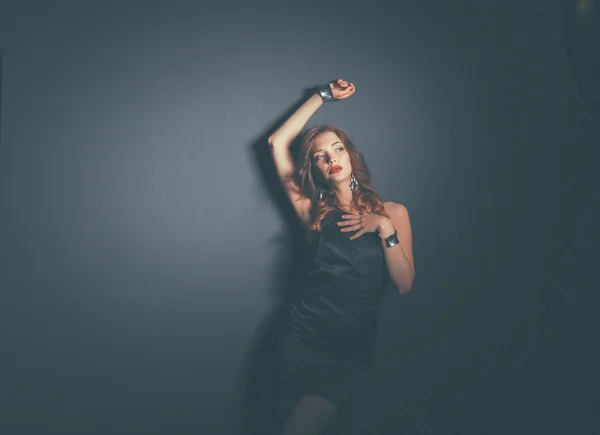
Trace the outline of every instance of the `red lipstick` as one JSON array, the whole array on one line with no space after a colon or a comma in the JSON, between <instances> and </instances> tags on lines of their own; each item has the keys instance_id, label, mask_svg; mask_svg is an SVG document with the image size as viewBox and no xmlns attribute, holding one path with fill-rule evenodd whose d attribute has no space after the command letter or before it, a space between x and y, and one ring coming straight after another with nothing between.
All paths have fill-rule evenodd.
<instances>
[{"instance_id":1,"label":"red lipstick","mask_svg":"<svg viewBox=\"0 0 600 435\"><path fill-rule=\"evenodd\" d=\"M342 167L340 166L334 166L330 169L330 173L336 173L342 170Z\"/></svg>"}]
</instances>

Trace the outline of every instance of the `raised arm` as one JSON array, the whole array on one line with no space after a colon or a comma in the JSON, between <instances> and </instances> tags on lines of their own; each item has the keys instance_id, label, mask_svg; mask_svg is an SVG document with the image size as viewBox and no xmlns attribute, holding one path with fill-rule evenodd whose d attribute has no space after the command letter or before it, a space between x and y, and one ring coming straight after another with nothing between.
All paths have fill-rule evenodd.
<instances>
[{"instance_id":1,"label":"raised arm","mask_svg":"<svg viewBox=\"0 0 600 435\"><path fill-rule=\"evenodd\" d=\"M290 199L298 215L303 222L307 225L310 218L310 212L311 202L309 198L302 197L299 187L294 181L292 177L295 169L293 159L291 155L290 148L292 143L304 127L310 118L324 102L319 93L315 92L269 137L268 141L270 145L277 171L284 188ZM355 89L353 84L340 79L329 84L335 99L340 99L347 98L354 93Z\"/></svg>"}]
</instances>

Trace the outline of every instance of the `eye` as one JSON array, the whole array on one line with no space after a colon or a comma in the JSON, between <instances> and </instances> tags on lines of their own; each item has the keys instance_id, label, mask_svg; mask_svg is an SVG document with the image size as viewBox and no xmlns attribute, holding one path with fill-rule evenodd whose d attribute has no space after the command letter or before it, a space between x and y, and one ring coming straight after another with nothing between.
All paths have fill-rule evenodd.
<instances>
[{"instance_id":1,"label":"eye","mask_svg":"<svg viewBox=\"0 0 600 435\"><path fill-rule=\"evenodd\" d=\"M324 156L322 155L320 155L314 158L316 159L313 160L317 161L322 157ZM336 151L341 150L343 151L345 149L341 146L337 148L336 147Z\"/></svg>"}]
</instances>

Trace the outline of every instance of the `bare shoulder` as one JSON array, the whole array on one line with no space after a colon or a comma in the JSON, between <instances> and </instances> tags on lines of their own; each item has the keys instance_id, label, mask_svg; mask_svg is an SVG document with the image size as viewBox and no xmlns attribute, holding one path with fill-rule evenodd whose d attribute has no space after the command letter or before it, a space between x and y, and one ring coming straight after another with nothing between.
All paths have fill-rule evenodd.
<instances>
[{"instance_id":1,"label":"bare shoulder","mask_svg":"<svg viewBox=\"0 0 600 435\"><path fill-rule=\"evenodd\" d=\"M385 211L391 216L392 215L399 215L403 213L407 213L407 211L406 207L402 204L397 203L390 201L386 201L388 202L383 202Z\"/></svg>"}]
</instances>

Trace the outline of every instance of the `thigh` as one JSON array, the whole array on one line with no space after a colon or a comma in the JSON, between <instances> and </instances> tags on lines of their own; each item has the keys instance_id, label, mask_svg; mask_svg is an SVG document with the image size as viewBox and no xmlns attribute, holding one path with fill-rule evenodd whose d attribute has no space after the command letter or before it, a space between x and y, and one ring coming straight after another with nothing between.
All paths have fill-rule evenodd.
<instances>
[{"instance_id":1,"label":"thigh","mask_svg":"<svg viewBox=\"0 0 600 435\"><path fill-rule=\"evenodd\" d=\"M335 405L328 400L322 397L311 395L304 395L296 404L285 426L283 435L319 435L324 434L326 429L330 427L337 414L337 409Z\"/></svg>"}]
</instances>

